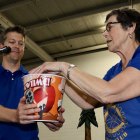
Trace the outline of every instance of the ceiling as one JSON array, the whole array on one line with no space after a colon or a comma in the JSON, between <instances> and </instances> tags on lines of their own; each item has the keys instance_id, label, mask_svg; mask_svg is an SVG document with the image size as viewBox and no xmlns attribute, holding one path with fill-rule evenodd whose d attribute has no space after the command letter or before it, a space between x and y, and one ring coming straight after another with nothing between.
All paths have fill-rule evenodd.
<instances>
[{"instance_id":1,"label":"ceiling","mask_svg":"<svg viewBox=\"0 0 140 140\"><path fill-rule=\"evenodd\" d=\"M52 61L56 60L60 58L72 56L106 50L107 48L105 41L102 35L104 28L104 23L106 14L111 10L118 8L125 7L135 8L140 11L140 0L79 0L0 0L0 24L5 28L15 25L21 25L25 27L27 36L26 39L26 45L25 54L22 63L25 66L32 65L46 61Z\"/></svg>"}]
</instances>

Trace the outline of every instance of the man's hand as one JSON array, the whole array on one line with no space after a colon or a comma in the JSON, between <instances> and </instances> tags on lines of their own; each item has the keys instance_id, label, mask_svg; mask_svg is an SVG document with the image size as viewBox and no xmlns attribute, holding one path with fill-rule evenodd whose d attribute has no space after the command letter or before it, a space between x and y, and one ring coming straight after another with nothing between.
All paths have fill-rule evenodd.
<instances>
[{"instance_id":1,"label":"man's hand","mask_svg":"<svg viewBox=\"0 0 140 140\"><path fill-rule=\"evenodd\" d=\"M59 116L57 117L57 121L59 122L48 123L44 122L44 123L50 130L54 132L59 130L63 125L64 121L65 123L65 119L64 119L62 114L63 114L65 110L63 109L65 108L61 108L59 112Z\"/></svg>"},{"instance_id":2,"label":"man's hand","mask_svg":"<svg viewBox=\"0 0 140 140\"><path fill-rule=\"evenodd\" d=\"M33 104L26 104L25 101L26 100L25 97L22 97L20 100L17 111L18 121L20 124L27 124L35 122L32 120L39 119L40 115L39 117L38 112L40 112L40 108L37 107L37 105L32 103ZM34 114L37 113L37 115Z\"/></svg>"}]
</instances>

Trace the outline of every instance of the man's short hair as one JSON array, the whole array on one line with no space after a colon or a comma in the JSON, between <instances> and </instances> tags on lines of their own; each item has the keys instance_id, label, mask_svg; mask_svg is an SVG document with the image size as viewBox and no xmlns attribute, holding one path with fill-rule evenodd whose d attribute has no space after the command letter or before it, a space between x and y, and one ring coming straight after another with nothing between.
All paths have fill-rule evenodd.
<instances>
[{"instance_id":1,"label":"man's short hair","mask_svg":"<svg viewBox=\"0 0 140 140\"><path fill-rule=\"evenodd\" d=\"M10 27L8 28L4 30L4 28L3 30L1 26L0 29L0 43L2 43L3 44L6 38L6 35L10 32L16 32L22 35L23 35L24 39L25 37L25 30L22 26L18 25L14 25L16 26Z\"/></svg>"}]
</instances>

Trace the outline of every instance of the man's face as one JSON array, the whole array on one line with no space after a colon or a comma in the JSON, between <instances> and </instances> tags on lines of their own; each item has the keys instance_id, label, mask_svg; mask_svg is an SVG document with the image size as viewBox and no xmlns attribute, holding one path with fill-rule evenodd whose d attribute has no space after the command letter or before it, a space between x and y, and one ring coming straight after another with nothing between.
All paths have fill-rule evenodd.
<instances>
[{"instance_id":1,"label":"man's face","mask_svg":"<svg viewBox=\"0 0 140 140\"><path fill-rule=\"evenodd\" d=\"M15 32L9 32L8 34L7 32L6 38L4 42L4 46L9 46L11 48L11 52L8 54L4 56L6 56L10 58L11 60L16 61L20 61L24 54L25 43L25 39L22 34Z\"/></svg>"}]
</instances>

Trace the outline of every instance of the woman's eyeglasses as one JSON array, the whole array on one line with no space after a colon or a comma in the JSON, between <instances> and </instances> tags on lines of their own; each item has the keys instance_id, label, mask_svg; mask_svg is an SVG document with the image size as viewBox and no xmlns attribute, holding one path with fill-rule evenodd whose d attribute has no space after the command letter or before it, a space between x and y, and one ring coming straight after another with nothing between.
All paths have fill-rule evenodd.
<instances>
[{"instance_id":1,"label":"woman's eyeglasses","mask_svg":"<svg viewBox=\"0 0 140 140\"><path fill-rule=\"evenodd\" d=\"M109 32L111 31L112 25L113 24L117 24L121 22L110 22L108 23L107 23L105 31L104 32L106 31Z\"/></svg>"}]
</instances>

